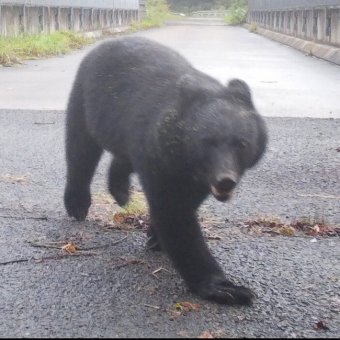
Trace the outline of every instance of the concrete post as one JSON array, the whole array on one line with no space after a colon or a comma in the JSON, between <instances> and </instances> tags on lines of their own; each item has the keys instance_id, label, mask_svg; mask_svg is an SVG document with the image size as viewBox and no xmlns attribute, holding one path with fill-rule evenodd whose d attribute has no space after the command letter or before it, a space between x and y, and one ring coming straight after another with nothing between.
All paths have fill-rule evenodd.
<instances>
[{"instance_id":1,"label":"concrete post","mask_svg":"<svg viewBox=\"0 0 340 340\"><path fill-rule=\"evenodd\" d=\"M69 26L69 30L72 31L74 27L74 10L73 6L70 10L70 19Z\"/></svg>"},{"instance_id":2,"label":"concrete post","mask_svg":"<svg viewBox=\"0 0 340 340\"><path fill-rule=\"evenodd\" d=\"M82 30L83 32L84 24L84 13L85 9L83 8L81 8L80 17L79 16L80 23L79 27L81 32Z\"/></svg>"},{"instance_id":3,"label":"concrete post","mask_svg":"<svg viewBox=\"0 0 340 340\"><path fill-rule=\"evenodd\" d=\"M23 32L21 33L25 33L27 29L27 18L26 11L26 7L24 4L22 11L22 28Z\"/></svg>"},{"instance_id":4,"label":"concrete post","mask_svg":"<svg viewBox=\"0 0 340 340\"><path fill-rule=\"evenodd\" d=\"M70 30L81 31L126 25L135 20L139 20L142 13L139 9L119 8L101 8L91 7L87 8L79 6L73 7L61 7L57 5L42 5L33 5L28 1L29 6L24 4L20 5L18 4L12 5L0 3L0 35L16 35L22 33L28 33L51 32L61 30ZM261 13L254 17L256 22Z\"/></svg>"}]
</instances>

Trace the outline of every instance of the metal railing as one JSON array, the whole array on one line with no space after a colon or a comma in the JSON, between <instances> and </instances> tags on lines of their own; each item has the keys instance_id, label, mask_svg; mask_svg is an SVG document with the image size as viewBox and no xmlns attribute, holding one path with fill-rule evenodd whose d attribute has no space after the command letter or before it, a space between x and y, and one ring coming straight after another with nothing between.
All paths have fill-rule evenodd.
<instances>
[{"instance_id":1,"label":"metal railing","mask_svg":"<svg viewBox=\"0 0 340 340\"><path fill-rule=\"evenodd\" d=\"M328 7L333 6L340 7L340 0L248 0L248 7L250 11L259 10L279 10L292 9L303 8Z\"/></svg>"},{"instance_id":2,"label":"metal railing","mask_svg":"<svg viewBox=\"0 0 340 340\"><path fill-rule=\"evenodd\" d=\"M59 7L66 8L64 7L81 8L94 8L117 9L133 9L135 10L139 8L139 0L0 0L0 5L19 5L32 6L55 7Z\"/></svg>"},{"instance_id":3,"label":"metal railing","mask_svg":"<svg viewBox=\"0 0 340 340\"><path fill-rule=\"evenodd\" d=\"M227 13L228 11L209 10L208 10L206 11L196 11L191 13L191 16L194 17L203 17L207 18L212 17L224 17Z\"/></svg>"}]
</instances>

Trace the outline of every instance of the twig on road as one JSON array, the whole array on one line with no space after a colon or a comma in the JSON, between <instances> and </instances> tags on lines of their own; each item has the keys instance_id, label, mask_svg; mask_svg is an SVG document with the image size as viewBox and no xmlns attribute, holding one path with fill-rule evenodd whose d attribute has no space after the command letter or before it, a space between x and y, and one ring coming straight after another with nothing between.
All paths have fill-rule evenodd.
<instances>
[{"instance_id":1,"label":"twig on road","mask_svg":"<svg viewBox=\"0 0 340 340\"><path fill-rule=\"evenodd\" d=\"M100 246L84 248L77 248L77 253L67 253L50 256L39 258L30 258L13 260L4 262L0 262L0 265L5 265L32 261L37 262L42 262L46 260L56 260L61 259L65 257L72 256L94 256L98 253L91 253L87 251L95 249L105 248L116 245L124 240L129 236L127 235L122 238L110 244ZM64 244L65 242L61 241L57 242L52 242L49 244L43 244L37 243L30 241L26 241L30 246L35 247L49 248L58 249L62 249L62 247L54 245L60 243ZM122 264L117 267L122 267L129 264L133 264L133 261ZM139 260L134 260L137 261Z\"/></svg>"},{"instance_id":2,"label":"twig on road","mask_svg":"<svg viewBox=\"0 0 340 340\"><path fill-rule=\"evenodd\" d=\"M6 218L13 219L24 220L28 219L35 220L42 220L47 221L48 219L48 217L47 216L31 217L30 216L26 217L19 216L5 215L0 215L0 218Z\"/></svg>"},{"instance_id":3,"label":"twig on road","mask_svg":"<svg viewBox=\"0 0 340 340\"><path fill-rule=\"evenodd\" d=\"M129 265L140 264L146 264L146 262L138 259L127 259L129 260L123 259L125 262L121 264L114 266L113 269L120 269Z\"/></svg>"},{"instance_id":4,"label":"twig on road","mask_svg":"<svg viewBox=\"0 0 340 340\"><path fill-rule=\"evenodd\" d=\"M56 256L51 256L39 258L20 259L3 262L0 262L0 265L5 265L17 263L34 261L34 262L38 263L42 262L46 260L57 260L62 259L66 257L83 256L95 256L98 254L96 253L74 253L72 254L66 253L64 254L60 254Z\"/></svg>"},{"instance_id":5,"label":"twig on road","mask_svg":"<svg viewBox=\"0 0 340 340\"><path fill-rule=\"evenodd\" d=\"M0 265L4 265L17 263L26 262L30 261L32 259L20 259L16 260L13 260L4 262L0 262Z\"/></svg>"},{"instance_id":6,"label":"twig on road","mask_svg":"<svg viewBox=\"0 0 340 340\"><path fill-rule=\"evenodd\" d=\"M54 125L55 124L54 120L53 122L34 122L35 125Z\"/></svg>"},{"instance_id":7,"label":"twig on road","mask_svg":"<svg viewBox=\"0 0 340 340\"><path fill-rule=\"evenodd\" d=\"M158 310L162 307L158 306L155 306L147 304L144 304L145 308L146 307L152 308Z\"/></svg>"},{"instance_id":8,"label":"twig on road","mask_svg":"<svg viewBox=\"0 0 340 340\"><path fill-rule=\"evenodd\" d=\"M52 242L49 244L44 244L36 243L32 241L26 241L26 243L33 247L42 248L46 248L61 249L61 246L58 246L52 244L56 244L60 243L65 244L65 242Z\"/></svg>"},{"instance_id":9,"label":"twig on road","mask_svg":"<svg viewBox=\"0 0 340 340\"><path fill-rule=\"evenodd\" d=\"M66 241L61 241L45 243L39 243L31 241L26 241L30 246L34 247L47 248L58 249L62 249L62 245L68 244L68 242ZM118 244L122 242L126 239L127 239L128 235L127 235L122 238L112 243L98 246L88 247L85 248L76 246L76 250L79 251L87 251L97 249L101 249L106 248L117 245ZM59 246L55 245L57 244L62 244Z\"/></svg>"},{"instance_id":10,"label":"twig on road","mask_svg":"<svg viewBox=\"0 0 340 340\"><path fill-rule=\"evenodd\" d=\"M330 199L340 199L340 196L329 195L315 194L297 194L298 196L303 197L316 197Z\"/></svg>"},{"instance_id":11,"label":"twig on road","mask_svg":"<svg viewBox=\"0 0 340 340\"><path fill-rule=\"evenodd\" d=\"M159 280L159 278L156 274L162 271L169 272L167 273L172 274L170 271L165 268L161 267L157 268L159 269L154 270L151 274L153 276L157 279Z\"/></svg>"},{"instance_id":12,"label":"twig on road","mask_svg":"<svg viewBox=\"0 0 340 340\"><path fill-rule=\"evenodd\" d=\"M128 238L128 235L127 235L122 238L112 243L104 245L98 246L89 247L85 248L77 248L77 250L84 251L98 249L106 248L117 245L118 244L122 242Z\"/></svg>"}]
</instances>

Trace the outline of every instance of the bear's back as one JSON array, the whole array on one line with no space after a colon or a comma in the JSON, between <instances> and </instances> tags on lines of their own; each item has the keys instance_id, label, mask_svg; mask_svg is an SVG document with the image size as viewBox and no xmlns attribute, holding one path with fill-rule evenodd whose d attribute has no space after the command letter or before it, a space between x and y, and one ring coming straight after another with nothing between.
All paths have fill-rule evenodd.
<instances>
[{"instance_id":1,"label":"bear's back","mask_svg":"<svg viewBox=\"0 0 340 340\"><path fill-rule=\"evenodd\" d=\"M170 48L145 38L139 37L125 37L123 38L113 39L102 43L91 51L84 59L80 66L80 72L82 76L89 77L101 77L115 73L117 79L117 75L130 77L132 75L137 79L142 77L156 80L160 77L175 81L184 74L190 73L194 70L189 62L178 53Z\"/></svg>"}]
</instances>

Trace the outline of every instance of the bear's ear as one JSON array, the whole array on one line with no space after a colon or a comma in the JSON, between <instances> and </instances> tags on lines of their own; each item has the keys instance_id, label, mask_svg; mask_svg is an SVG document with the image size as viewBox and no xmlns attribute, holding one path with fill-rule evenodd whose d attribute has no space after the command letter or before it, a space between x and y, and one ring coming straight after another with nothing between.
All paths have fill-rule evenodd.
<instances>
[{"instance_id":1,"label":"bear's ear","mask_svg":"<svg viewBox=\"0 0 340 340\"><path fill-rule=\"evenodd\" d=\"M245 81L238 79L233 79L231 80L230 80L227 86L227 92L231 95L233 99L237 100L241 100L249 105L253 106L252 101L250 88Z\"/></svg>"},{"instance_id":2,"label":"bear's ear","mask_svg":"<svg viewBox=\"0 0 340 340\"><path fill-rule=\"evenodd\" d=\"M197 81L195 78L188 74L184 74L178 81L176 85L179 91L182 106L188 107L193 102L198 99L203 97L204 95L204 91L201 86Z\"/></svg>"}]
</instances>

